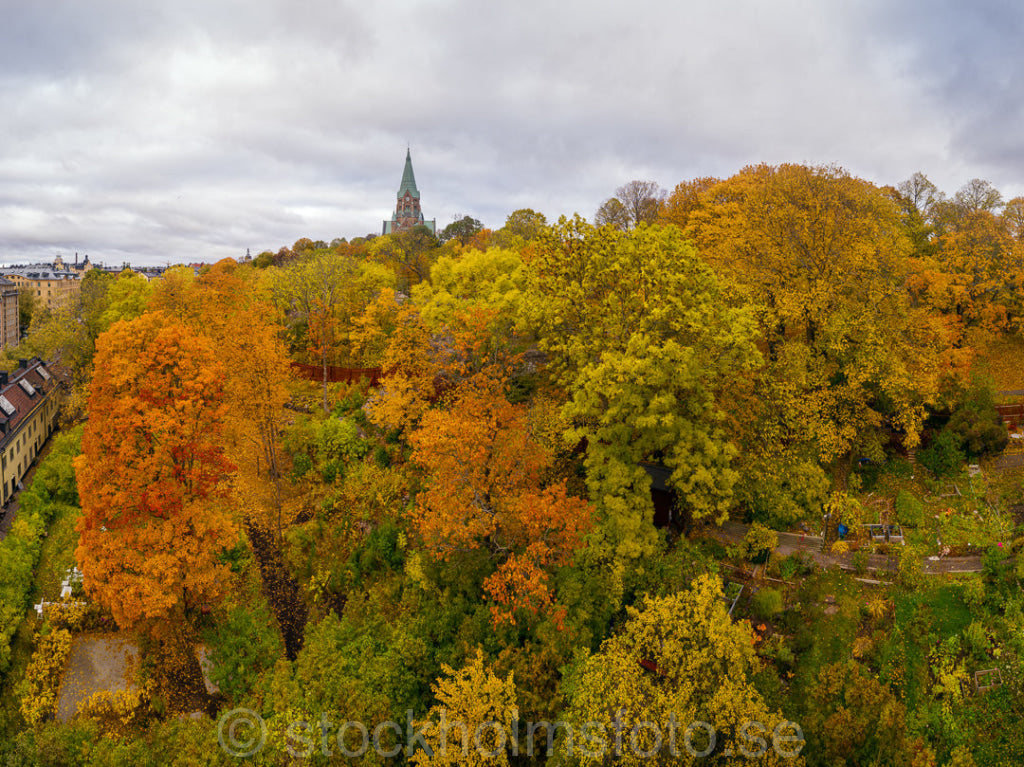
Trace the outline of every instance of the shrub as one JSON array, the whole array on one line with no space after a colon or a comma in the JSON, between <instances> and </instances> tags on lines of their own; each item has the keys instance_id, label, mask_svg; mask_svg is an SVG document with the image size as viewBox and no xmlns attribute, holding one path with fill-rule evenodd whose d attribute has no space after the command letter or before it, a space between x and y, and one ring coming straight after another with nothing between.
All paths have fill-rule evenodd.
<instances>
[{"instance_id":1,"label":"shrub","mask_svg":"<svg viewBox=\"0 0 1024 767\"><path fill-rule=\"evenodd\" d=\"M783 559L779 562L779 572L782 578L789 581L801 571L803 564L800 559L791 556Z\"/></svg>"},{"instance_id":2,"label":"shrub","mask_svg":"<svg viewBox=\"0 0 1024 767\"><path fill-rule=\"evenodd\" d=\"M924 509L923 505L913 494L906 490L901 489L898 493L895 503L895 508L897 520L901 525L909 527L919 527L923 524L924 518Z\"/></svg>"},{"instance_id":3,"label":"shrub","mask_svg":"<svg viewBox=\"0 0 1024 767\"><path fill-rule=\"evenodd\" d=\"M778 536L775 531L756 521L748 531L743 541L748 559L755 560L762 560L773 550L778 546Z\"/></svg>"},{"instance_id":4,"label":"shrub","mask_svg":"<svg viewBox=\"0 0 1024 767\"><path fill-rule=\"evenodd\" d=\"M868 556L866 552L862 551L856 551L852 557L852 563L855 571L859 576L863 576L867 571Z\"/></svg>"},{"instance_id":5,"label":"shrub","mask_svg":"<svg viewBox=\"0 0 1024 767\"><path fill-rule=\"evenodd\" d=\"M939 477L951 476L959 472L966 459L965 455L960 449L960 438L948 428L944 428L934 440L930 446L918 453L918 461L928 469L934 476Z\"/></svg>"},{"instance_id":6,"label":"shrub","mask_svg":"<svg viewBox=\"0 0 1024 767\"><path fill-rule=\"evenodd\" d=\"M815 574L818 570L818 564L814 557L809 552L799 551L792 556L799 561L802 569L802 574L807 576Z\"/></svg>"},{"instance_id":7,"label":"shrub","mask_svg":"<svg viewBox=\"0 0 1024 767\"><path fill-rule=\"evenodd\" d=\"M282 448L295 462L301 454L310 458L317 439L318 429L316 422L308 416L298 416L292 425L285 429L282 439Z\"/></svg>"},{"instance_id":8,"label":"shrub","mask_svg":"<svg viewBox=\"0 0 1024 767\"><path fill-rule=\"evenodd\" d=\"M293 481L300 479L306 475L312 469L312 461L307 455L300 453L293 457L292 477Z\"/></svg>"},{"instance_id":9,"label":"shrub","mask_svg":"<svg viewBox=\"0 0 1024 767\"><path fill-rule=\"evenodd\" d=\"M92 718L103 724L106 730L124 735L140 725L149 711L149 687L141 689L135 687L113 692L106 690L97 691L79 706L79 715Z\"/></svg>"},{"instance_id":10,"label":"shrub","mask_svg":"<svg viewBox=\"0 0 1024 767\"><path fill-rule=\"evenodd\" d=\"M72 632L79 631L90 622L94 621L98 614L98 608L91 603L80 601L62 601L48 610L47 615L52 626Z\"/></svg>"},{"instance_id":11,"label":"shrub","mask_svg":"<svg viewBox=\"0 0 1024 767\"><path fill-rule=\"evenodd\" d=\"M914 468L912 463L907 459L901 456L893 456L884 466L885 473L891 476L902 479L910 479L914 474Z\"/></svg>"},{"instance_id":12,"label":"shrub","mask_svg":"<svg viewBox=\"0 0 1024 767\"><path fill-rule=\"evenodd\" d=\"M785 669L791 667L795 661L795 657L791 649L786 645L785 638L779 634L773 634L758 648L758 654L765 658L772 660L779 664L780 668Z\"/></svg>"},{"instance_id":13,"label":"shrub","mask_svg":"<svg viewBox=\"0 0 1024 767\"><path fill-rule=\"evenodd\" d=\"M984 625L975 620L964 629L964 637L967 644L977 657L983 657L987 655L991 648L991 643Z\"/></svg>"},{"instance_id":14,"label":"shrub","mask_svg":"<svg viewBox=\"0 0 1024 767\"><path fill-rule=\"evenodd\" d=\"M920 551L912 546L896 547L899 558L898 574L900 583L904 586L910 588L917 588L923 580L923 565Z\"/></svg>"},{"instance_id":15,"label":"shrub","mask_svg":"<svg viewBox=\"0 0 1024 767\"><path fill-rule=\"evenodd\" d=\"M345 464L337 460L328 460L321 465L321 477L326 484L333 484L339 476L343 477L345 472Z\"/></svg>"},{"instance_id":16,"label":"shrub","mask_svg":"<svg viewBox=\"0 0 1024 767\"><path fill-rule=\"evenodd\" d=\"M337 404L333 410L334 415L339 417L361 408L367 399L357 386L355 387L344 396Z\"/></svg>"},{"instance_id":17,"label":"shrub","mask_svg":"<svg viewBox=\"0 0 1024 767\"><path fill-rule=\"evenodd\" d=\"M205 632L204 639L210 649L211 679L230 700L237 703L247 694L260 674L273 666L282 653L280 638L272 617L260 602L254 605L234 607L210 629Z\"/></svg>"},{"instance_id":18,"label":"shrub","mask_svg":"<svg viewBox=\"0 0 1024 767\"><path fill-rule=\"evenodd\" d=\"M324 421L320 426L317 437L317 458L322 463L334 460L341 460L346 461L357 460L365 456L369 450L369 443L359 435L359 429L353 419L340 419L331 417Z\"/></svg>"},{"instance_id":19,"label":"shrub","mask_svg":"<svg viewBox=\"0 0 1024 767\"><path fill-rule=\"evenodd\" d=\"M972 457L976 457L1001 452L1006 446L1009 440L1007 431L996 409L993 389L984 383L976 380L953 412L946 428L957 437L959 447Z\"/></svg>"},{"instance_id":20,"label":"shrub","mask_svg":"<svg viewBox=\"0 0 1024 767\"><path fill-rule=\"evenodd\" d=\"M962 593L964 603L974 611L980 610L984 605L986 594L984 584L981 578L976 577L972 577L963 583Z\"/></svg>"},{"instance_id":21,"label":"shrub","mask_svg":"<svg viewBox=\"0 0 1024 767\"><path fill-rule=\"evenodd\" d=\"M29 725L34 726L53 717L57 703L57 693L64 667L71 649L71 634L67 630L61 629L40 637L36 650L26 670L25 677L20 687L21 697L21 713Z\"/></svg>"},{"instance_id":22,"label":"shrub","mask_svg":"<svg viewBox=\"0 0 1024 767\"><path fill-rule=\"evenodd\" d=\"M392 462L390 452L382 445L377 447L374 455L374 459L377 465L382 468L386 468L390 467Z\"/></svg>"},{"instance_id":23,"label":"shrub","mask_svg":"<svg viewBox=\"0 0 1024 767\"><path fill-rule=\"evenodd\" d=\"M876 621L880 620L889 614L891 607L889 601L883 595L875 593L871 595L865 603L865 608L869 616Z\"/></svg>"},{"instance_id":24,"label":"shrub","mask_svg":"<svg viewBox=\"0 0 1024 767\"><path fill-rule=\"evenodd\" d=\"M405 537L399 528L388 521L374 527L361 544L349 557L348 566L353 580L358 586L366 575L379 570L397 570L403 566L405 557Z\"/></svg>"},{"instance_id":25,"label":"shrub","mask_svg":"<svg viewBox=\"0 0 1024 767\"><path fill-rule=\"evenodd\" d=\"M765 619L769 619L783 610L783 596L779 590L767 588L759 591L753 595L751 602L753 611L758 618Z\"/></svg>"},{"instance_id":26,"label":"shrub","mask_svg":"<svg viewBox=\"0 0 1024 767\"><path fill-rule=\"evenodd\" d=\"M81 428L78 428L54 438L52 450L40 465L32 482L19 499L20 511L8 534L0 543L0 675L7 671L10 661L10 643L20 624L29 600L34 571L41 551L41 541L47 526L55 516L69 512L68 501L77 497L70 461L73 454L80 451Z\"/></svg>"}]
</instances>

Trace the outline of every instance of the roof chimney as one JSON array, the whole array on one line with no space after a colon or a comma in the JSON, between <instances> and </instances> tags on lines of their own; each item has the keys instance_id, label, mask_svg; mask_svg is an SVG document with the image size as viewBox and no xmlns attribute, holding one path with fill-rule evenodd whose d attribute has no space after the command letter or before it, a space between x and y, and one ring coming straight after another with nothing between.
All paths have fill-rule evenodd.
<instances>
[{"instance_id":1,"label":"roof chimney","mask_svg":"<svg viewBox=\"0 0 1024 767\"><path fill-rule=\"evenodd\" d=\"M27 369L28 365L28 360L26 359L19 359L19 368L22 369Z\"/></svg>"}]
</instances>

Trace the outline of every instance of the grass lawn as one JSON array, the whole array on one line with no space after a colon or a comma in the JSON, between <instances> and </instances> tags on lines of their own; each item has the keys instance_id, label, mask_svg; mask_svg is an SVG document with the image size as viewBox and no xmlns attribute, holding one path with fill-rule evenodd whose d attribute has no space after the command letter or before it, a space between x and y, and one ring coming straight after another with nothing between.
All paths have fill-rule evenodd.
<instances>
[{"instance_id":1,"label":"grass lawn","mask_svg":"<svg viewBox=\"0 0 1024 767\"><path fill-rule=\"evenodd\" d=\"M971 612L964 603L962 587L957 584L942 584L909 593L898 594L895 598L895 613L893 630L882 652L882 676L903 694L908 711L915 711L927 703L929 696L929 655L938 644L951 637L959 637L972 620Z\"/></svg>"}]
</instances>

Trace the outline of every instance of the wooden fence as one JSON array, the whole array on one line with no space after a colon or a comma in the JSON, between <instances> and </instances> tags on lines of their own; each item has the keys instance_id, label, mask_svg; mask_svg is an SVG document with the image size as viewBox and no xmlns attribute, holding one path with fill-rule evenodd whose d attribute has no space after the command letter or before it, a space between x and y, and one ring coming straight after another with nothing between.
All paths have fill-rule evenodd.
<instances>
[{"instance_id":1,"label":"wooden fence","mask_svg":"<svg viewBox=\"0 0 1024 767\"><path fill-rule=\"evenodd\" d=\"M327 378L328 382L356 383L362 380L368 380L371 386L379 386L382 373L381 368L346 368L334 366L327 366ZM292 362L291 366L295 375L299 377L314 381L322 382L324 378L324 371L323 366Z\"/></svg>"},{"instance_id":2,"label":"wooden fence","mask_svg":"<svg viewBox=\"0 0 1024 767\"><path fill-rule=\"evenodd\" d=\"M1015 427L1024 425L1024 403L1018 404L996 405L996 409L1006 425L1009 427Z\"/></svg>"}]
</instances>

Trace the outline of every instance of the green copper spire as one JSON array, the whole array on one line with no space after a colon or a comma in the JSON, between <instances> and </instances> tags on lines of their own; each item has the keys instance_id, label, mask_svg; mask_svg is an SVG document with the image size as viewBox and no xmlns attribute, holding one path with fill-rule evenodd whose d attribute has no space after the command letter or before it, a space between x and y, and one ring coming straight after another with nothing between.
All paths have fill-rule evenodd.
<instances>
[{"instance_id":1,"label":"green copper spire","mask_svg":"<svg viewBox=\"0 0 1024 767\"><path fill-rule=\"evenodd\" d=\"M417 188L411 161L411 156L410 151L407 147L407 155L400 187L397 195L399 199L404 196L408 190L413 198L420 199L420 194Z\"/></svg>"}]
</instances>

